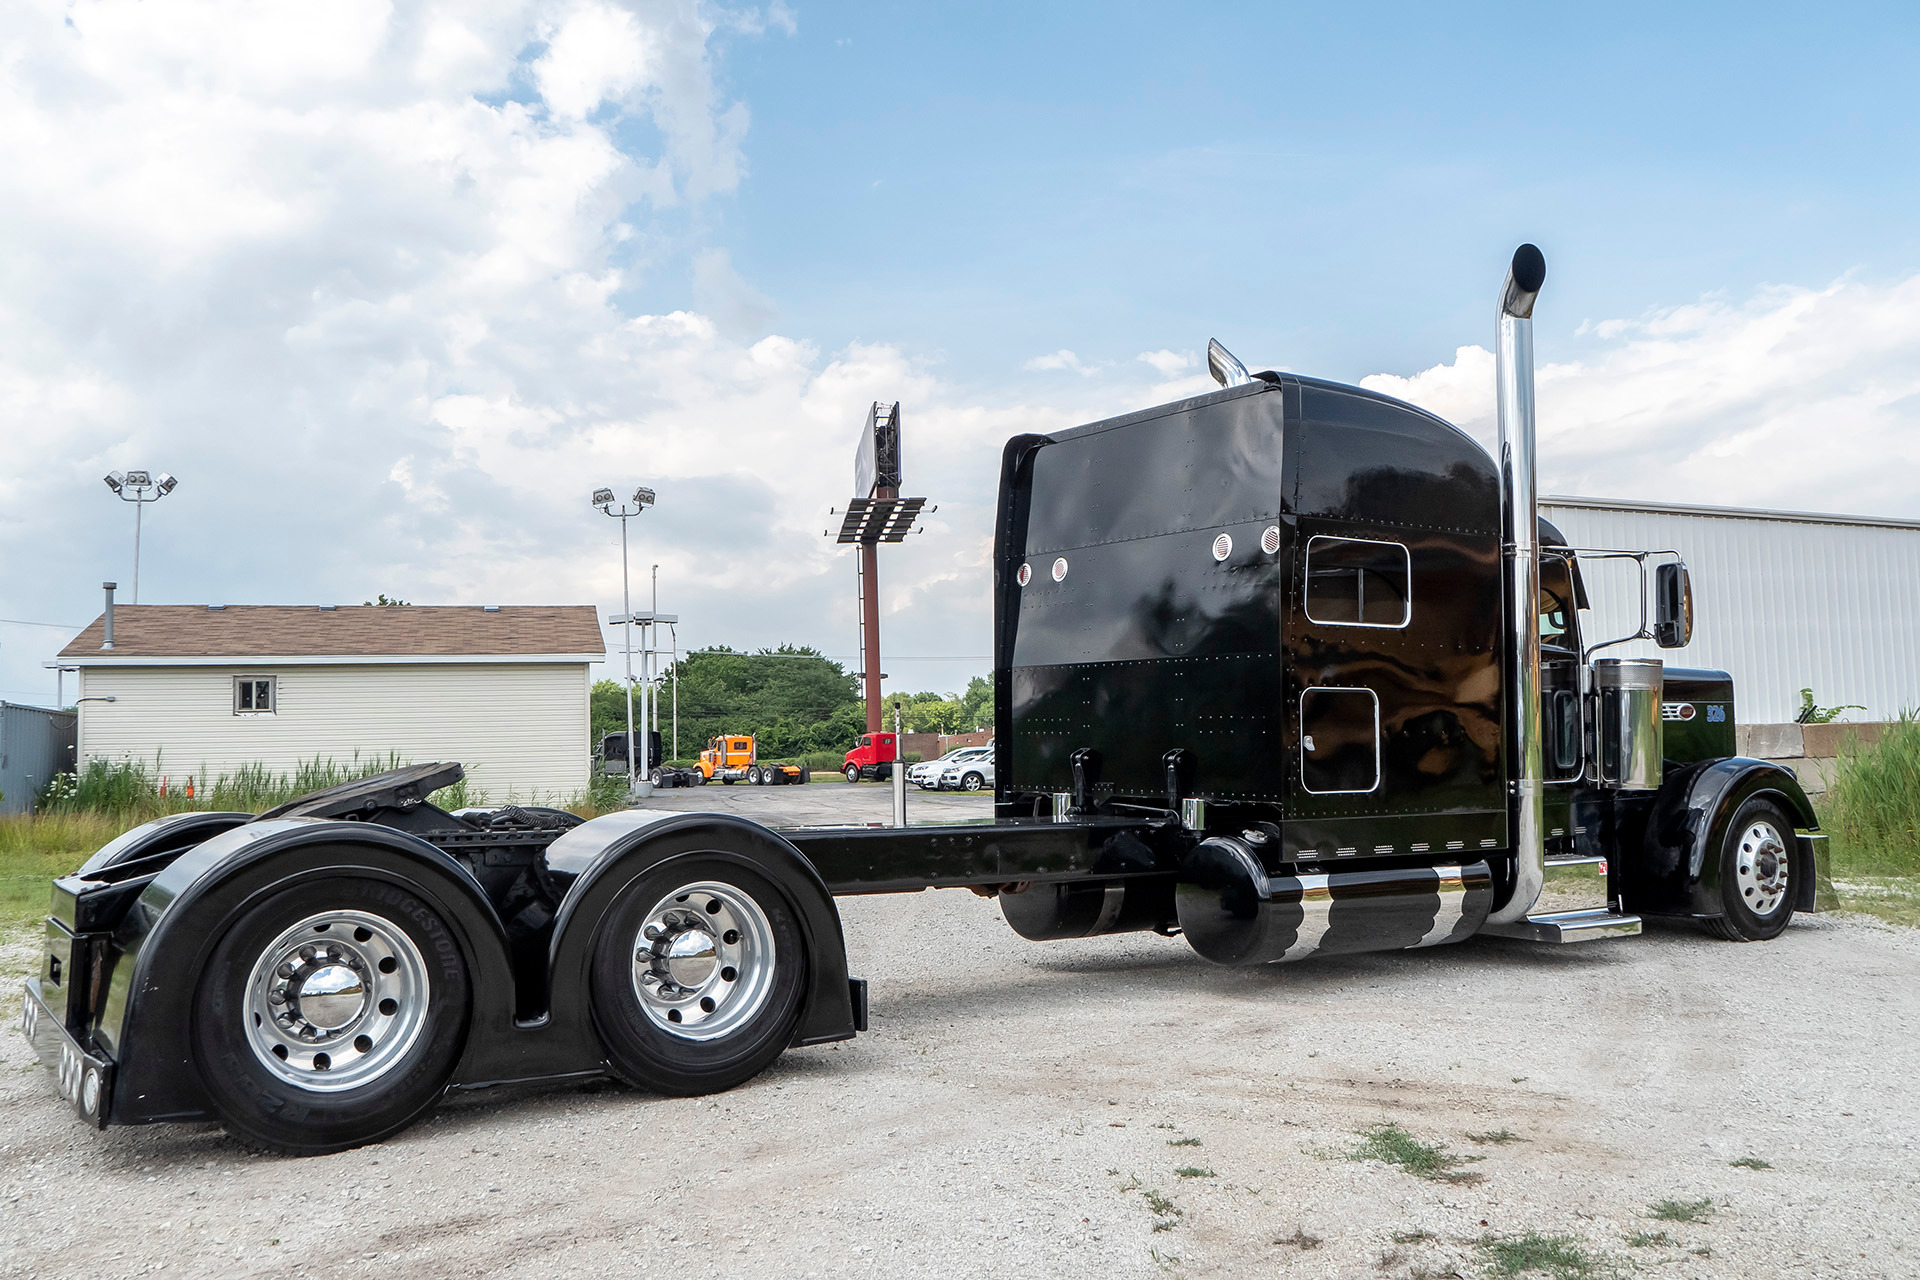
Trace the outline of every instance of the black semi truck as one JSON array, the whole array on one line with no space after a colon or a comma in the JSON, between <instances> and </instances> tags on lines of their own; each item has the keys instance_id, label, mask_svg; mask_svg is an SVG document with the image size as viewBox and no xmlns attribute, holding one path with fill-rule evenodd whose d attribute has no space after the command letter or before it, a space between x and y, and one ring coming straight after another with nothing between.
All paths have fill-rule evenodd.
<instances>
[{"instance_id":1,"label":"black semi truck","mask_svg":"<svg viewBox=\"0 0 1920 1280\"><path fill-rule=\"evenodd\" d=\"M995 547L996 796L993 820L973 825L774 829L725 814L633 810L595 818L514 806L446 812L427 802L461 767L425 764L316 794L265 814L185 812L131 829L54 885L43 969L26 983L24 1028L78 1115L96 1126L216 1118L240 1141L284 1153L319 1153L385 1138L417 1119L449 1089L610 1076L671 1095L719 1091L747 1081L788 1048L847 1039L865 1027L865 983L849 976L835 896L961 886L997 896L1009 925L1035 941L1153 930L1224 966L1444 944L1487 933L1554 943L1637 933L1643 914L1694 917L1728 940L1767 940L1821 900L1825 840L1791 771L1734 753L1734 692L1727 674L1595 655L1613 642L1586 634L1581 564L1623 558L1652 598L1638 634L1675 648L1691 633L1688 571L1670 552L1569 548L1534 505L1531 313L1546 265L1525 245L1515 256L1498 307L1499 459L1432 414L1359 388L1245 368L1216 344L1209 354L1221 391L1053 435L1021 435L1005 445Z\"/></svg>"}]
</instances>

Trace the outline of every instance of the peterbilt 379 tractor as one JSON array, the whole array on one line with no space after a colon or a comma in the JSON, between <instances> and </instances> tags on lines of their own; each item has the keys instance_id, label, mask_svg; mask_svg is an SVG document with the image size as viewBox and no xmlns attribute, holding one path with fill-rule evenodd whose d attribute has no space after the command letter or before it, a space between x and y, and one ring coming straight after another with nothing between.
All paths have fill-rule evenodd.
<instances>
[{"instance_id":1,"label":"peterbilt 379 tractor","mask_svg":"<svg viewBox=\"0 0 1920 1280\"><path fill-rule=\"evenodd\" d=\"M1590 636L1580 567L1596 555L1629 562L1653 597L1639 634L1674 648L1691 633L1691 591L1678 556L1645 550L1571 549L1536 513L1530 316L1546 266L1529 245L1515 254L1497 309L1499 458L1433 414L1368 391L1289 374L1250 373L1217 345L1209 353L1220 391L1052 435L1020 435L1005 446L995 537L995 810L975 825L775 829L726 814L634 810L593 818L513 806L443 812L426 797L460 777L459 765L422 765L319 793L264 814L185 812L131 829L55 884L42 971L25 985L25 1028L74 1109L94 1126L215 1118L244 1143L309 1154L382 1139L417 1119L450 1089L609 1076L670 1095L724 1090L748 1080L788 1049L850 1038L865 1026L866 984L849 976L835 896L964 886L996 896L1011 927L1035 941L1154 930L1225 966L1440 945L1487 933L1551 943L1630 935L1649 914L1693 917L1728 940L1768 940L1820 899L1824 850L1813 810L1788 769L1735 755L1733 687L1727 674L1598 655L1615 638Z\"/></svg>"}]
</instances>

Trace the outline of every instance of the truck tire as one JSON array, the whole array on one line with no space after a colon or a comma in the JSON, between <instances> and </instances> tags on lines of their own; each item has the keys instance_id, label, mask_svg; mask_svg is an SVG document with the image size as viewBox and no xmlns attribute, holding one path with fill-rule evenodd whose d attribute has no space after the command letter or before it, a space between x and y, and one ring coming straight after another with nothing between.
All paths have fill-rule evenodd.
<instances>
[{"instance_id":1,"label":"truck tire","mask_svg":"<svg viewBox=\"0 0 1920 1280\"><path fill-rule=\"evenodd\" d=\"M661 787L663 784L663 777L662 770L657 767L650 771L649 780L654 787Z\"/></svg>"},{"instance_id":2,"label":"truck tire","mask_svg":"<svg viewBox=\"0 0 1920 1280\"><path fill-rule=\"evenodd\" d=\"M1795 845L1794 823L1774 801L1757 796L1739 807L1718 849L1719 895L1724 914L1705 922L1714 935L1736 942L1769 940L1782 933L1793 916L1796 887L1792 882Z\"/></svg>"},{"instance_id":3,"label":"truck tire","mask_svg":"<svg viewBox=\"0 0 1920 1280\"><path fill-rule=\"evenodd\" d=\"M699 856L674 860L636 879L611 905L596 941L591 971L592 1015L609 1061L622 1079L637 1087L668 1094L688 1096L729 1090L770 1066L790 1041L802 1006L808 959L797 914L771 880L731 859Z\"/></svg>"},{"instance_id":4,"label":"truck tire","mask_svg":"<svg viewBox=\"0 0 1920 1280\"><path fill-rule=\"evenodd\" d=\"M694 770L691 774L690 779L691 785L701 786L706 784L709 780L704 772L699 770Z\"/></svg>"},{"instance_id":5,"label":"truck tire","mask_svg":"<svg viewBox=\"0 0 1920 1280\"><path fill-rule=\"evenodd\" d=\"M861 778L861 770L859 766L851 764L847 764L844 769L843 772L847 782L851 784L859 782Z\"/></svg>"},{"instance_id":6,"label":"truck tire","mask_svg":"<svg viewBox=\"0 0 1920 1280\"><path fill-rule=\"evenodd\" d=\"M810 769L804 765L799 770L798 782L803 785L810 783Z\"/></svg>"},{"instance_id":7,"label":"truck tire","mask_svg":"<svg viewBox=\"0 0 1920 1280\"><path fill-rule=\"evenodd\" d=\"M268 896L235 916L197 978L191 1039L196 1063L210 1102L231 1136L248 1146L288 1155L322 1155L381 1140L417 1121L439 1099L464 1046L469 1016L470 984L466 962L450 929L434 905L410 886L374 876L340 874L311 879Z\"/></svg>"},{"instance_id":8,"label":"truck tire","mask_svg":"<svg viewBox=\"0 0 1920 1280\"><path fill-rule=\"evenodd\" d=\"M748 766L746 777L749 784L757 786L762 784L762 774L757 764Z\"/></svg>"}]
</instances>

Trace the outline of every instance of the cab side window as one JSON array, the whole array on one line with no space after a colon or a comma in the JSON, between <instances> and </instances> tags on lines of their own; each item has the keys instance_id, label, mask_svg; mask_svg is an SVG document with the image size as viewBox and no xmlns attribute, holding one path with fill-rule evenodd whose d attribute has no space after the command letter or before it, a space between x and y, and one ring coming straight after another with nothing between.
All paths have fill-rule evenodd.
<instances>
[{"instance_id":1,"label":"cab side window","mask_svg":"<svg viewBox=\"0 0 1920 1280\"><path fill-rule=\"evenodd\" d=\"M1410 556L1405 545L1391 542L1318 535L1309 538L1306 557L1306 613L1310 620L1320 624L1391 628L1405 627L1410 620L1411 602Z\"/></svg>"}]
</instances>

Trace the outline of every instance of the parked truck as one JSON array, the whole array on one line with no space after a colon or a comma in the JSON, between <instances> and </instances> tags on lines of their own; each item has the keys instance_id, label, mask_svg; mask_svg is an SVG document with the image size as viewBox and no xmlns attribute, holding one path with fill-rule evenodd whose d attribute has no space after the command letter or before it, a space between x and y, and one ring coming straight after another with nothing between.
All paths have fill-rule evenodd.
<instances>
[{"instance_id":1,"label":"parked truck","mask_svg":"<svg viewBox=\"0 0 1920 1280\"><path fill-rule=\"evenodd\" d=\"M1034 941L1153 930L1224 966L1443 945L1485 934L1550 943L1630 936L1648 914L1690 917L1732 941L1775 938L1797 911L1824 906L1824 837L1791 771L1734 753L1735 691L1727 674L1602 655L1618 638L1591 635L1581 571L1599 556L1642 574L1652 595L1649 637L1674 648L1692 627L1688 571L1671 552L1572 548L1536 515L1530 318L1545 262L1530 245L1515 254L1497 310L1499 458L1433 414L1358 387L1244 368L1217 345L1209 354L1222 390L1056 434L1015 436L1004 449L994 553L995 820L978 825L774 829L728 814L634 810L591 819L515 806L443 812L425 798L460 775L459 765L418 766L316 794L264 814L187 812L135 827L55 883L41 970L25 984L25 1030L76 1112L94 1126L216 1118L243 1141L292 1154L335 1150L398 1132L450 1089L607 1076L669 1094L701 1094L747 1081L787 1049L847 1039L865 1027L866 985L849 974L835 896L964 886L996 896L1010 927Z\"/></svg>"},{"instance_id":2,"label":"parked truck","mask_svg":"<svg viewBox=\"0 0 1920 1280\"><path fill-rule=\"evenodd\" d=\"M850 784L864 780L889 780L899 759L898 734L891 732L875 732L862 735L851 749L845 753L842 769L843 775Z\"/></svg>"}]
</instances>

